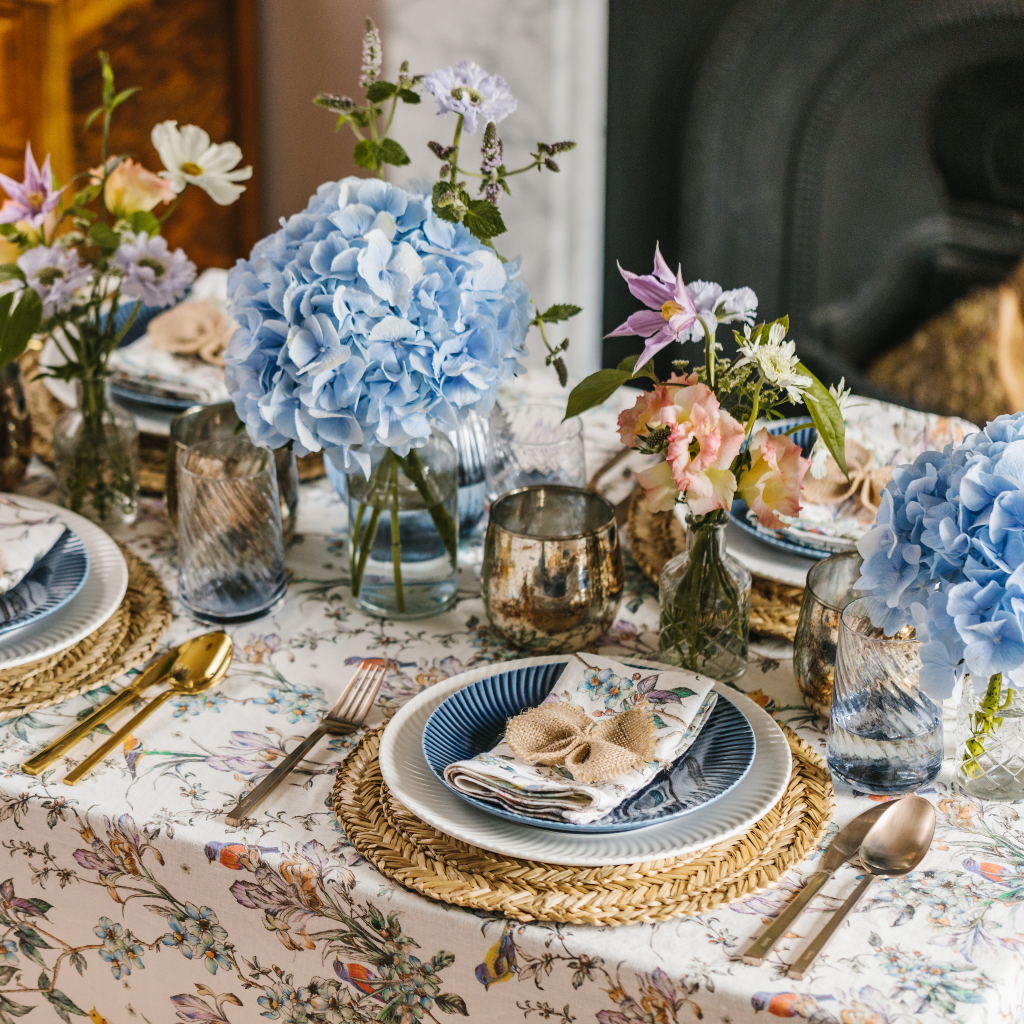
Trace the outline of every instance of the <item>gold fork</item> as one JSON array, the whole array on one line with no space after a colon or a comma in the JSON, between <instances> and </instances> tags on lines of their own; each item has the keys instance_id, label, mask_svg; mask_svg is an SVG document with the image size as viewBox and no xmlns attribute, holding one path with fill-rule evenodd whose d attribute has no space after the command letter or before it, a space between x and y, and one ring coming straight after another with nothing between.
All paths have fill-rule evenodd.
<instances>
[{"instance_id":1,"label":"gold fork","mask_svg":"<svg viewBox=\"0 0 1024 1024\"><path fill-rule=\"evenodd\" d=\"M341 735L353 732L363 723L373 705L386 671L386 665L365 659L359 665L356 672L343 691L335 705L310 735L291 752L282 761L255 789L241 800L226 817L227 825L239 826L288 775L324 735Z\"/></svg>"}]
</instances>

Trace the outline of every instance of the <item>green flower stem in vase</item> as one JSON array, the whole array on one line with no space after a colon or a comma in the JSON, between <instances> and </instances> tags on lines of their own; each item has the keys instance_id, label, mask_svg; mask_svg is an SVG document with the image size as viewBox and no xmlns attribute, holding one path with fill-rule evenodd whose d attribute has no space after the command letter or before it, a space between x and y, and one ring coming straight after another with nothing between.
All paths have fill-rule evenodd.
<instances>
[{"instance_id":1,"label":"green flower stem in vase","mask_svg":"<svg viewBox=\"0 0 1024 1024\"><path fill-rule=\"evenodd\" d=\"M723 680L735 680L746 670L749 635L751 577L749 571L725 551L726 512L717 510L704 516L688 515L687 550L666 563L660 578L660 609L659 660Z\"/></svg>"},{"instance_id":2,"label":"green flower stem in vase","mask_svg":"<svg viewBox=\"0 0 1024 1024\"><path fill-rule=\"evenodd\" d=\"M113 401L107 375L93 375L74 380L78 406L62 416L55 426L53 440L60 504L105 526L133 523L138 510L137 486L139 454L138 435L133 416Z\"/></svg>"},{"instance_id":3,"label":"green flower stem in vase","mask_svg":"<svg viewBox=\"0 0 1024 1024\"><path fill-rule=\"evenodd\" d=\"M984 694L976 692L970 677L965 680L958 713L957 730L957 771L959 784L971 796L983 799L1013 801L1024 799L1024 694L1004 684L1002 672L990 676Z\"/></svg>"},{"instance_id":4,"label":"green flower stem in vase","mask_svg":"<svg viewBox=\"0 0 1024 1024\"><path fill-rule=\"evenodd\" d=\"M369 479L358 473L348 475L351 559L351 584L353 596L364 611L387 617L416 618L436 614L454 605L457 589L457 456L449 440L436 429L425 446L401 457L389 448L374 458Z\"/></svg>"}]
</instances>

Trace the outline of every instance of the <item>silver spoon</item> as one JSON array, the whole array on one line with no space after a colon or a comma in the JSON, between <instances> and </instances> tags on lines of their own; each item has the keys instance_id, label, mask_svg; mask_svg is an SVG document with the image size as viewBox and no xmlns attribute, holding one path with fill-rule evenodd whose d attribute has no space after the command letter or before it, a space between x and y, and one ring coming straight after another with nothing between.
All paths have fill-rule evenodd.
<instances>
[{"instance_id":1,"label":"silver spoon","mask_svg":"<svg viewBox=\"0 0 1024 1024\"><path fill-rule=\"evenodd\" d=\"M860 858L866 872L855 890L842 906L819 932L794 964L788 970L788 976L801 981L805 974L873 882L878 876L899 876L909 873L920 863L930 847L935 829L935 814L932 805L926 800L917 796L907 796L892 803L866 835L860 849Z\"/></svg>"}]
</instances>

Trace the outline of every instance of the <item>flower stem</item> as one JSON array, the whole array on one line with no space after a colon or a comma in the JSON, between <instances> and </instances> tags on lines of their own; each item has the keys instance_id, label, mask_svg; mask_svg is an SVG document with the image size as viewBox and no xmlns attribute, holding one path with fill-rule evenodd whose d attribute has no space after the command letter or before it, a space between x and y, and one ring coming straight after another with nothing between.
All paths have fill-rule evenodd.
<instances>
[{"instance_id":1,"label":"flower stem","mask_svg":"<svg viewBox=\"0 0 1024 1024\"><path fill-rule=\"evenodd\" d=\"M978 760L986 751L984 737L992 736L1003 723L1003 717L996 715L998 711L1005 710L1012 703L1014 691L1011 687L1007 687L1004 699L1002 688L1002 673L996 673L990 677L985 694L980 703L980 709L971 715L972 732L970 737L966 742L962 762L962 770L969 778L976 778L985 772Z\"/></svg>"},{"instance_id":2,"label":"flower stem","mask_svg":"<svg viewBox=\"0 0 1024 1024\"><path fill-rule=\"evenodd\" d=\"M391 549L395 583L397 608L400 614L405 612L404 593L401 566L401 550L399 528L399 507L398 468L396 463L392 476L391 490L392 494L391 513Z\"/></svg>"},{"instance_id":3,"label":"flower stem","mask_svg":"<svg viewBox=\"0 0 1024 1024\"><path fill-rule=\"evenodd\" d=\"M453 568L457 567L458 528L445 504L444 498L437 494L426 477L422 460L416 450L412 449L401 462L406 475L414 485L426 504L428 512L444 543Z\"/></svg>"},{"instance_id":4,"label":"flower stem","mask_svg":"<svg viewBox=\"0 0 1024 1024\"><path fill-rule=\"evenodd\" d=\"M453 139L451 161L450 183L454 185L456 182L458 167L459 149L464 117L460 114L457 121Z\"/></svg>"}]
</instances>

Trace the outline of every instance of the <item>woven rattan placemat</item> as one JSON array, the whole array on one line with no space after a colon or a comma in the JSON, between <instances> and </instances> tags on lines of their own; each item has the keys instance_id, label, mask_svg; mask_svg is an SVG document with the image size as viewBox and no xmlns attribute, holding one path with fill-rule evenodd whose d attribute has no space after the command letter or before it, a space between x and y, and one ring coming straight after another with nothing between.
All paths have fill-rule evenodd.
<instances>
[{"instance_id":1,"label":"woven rattan placemat","mask_svg":"<svg viewBox=\"0 0 1024 1024\"><path fill-rule=\"evenodd\" d=\"M686 548L684 531L674 512L650 512L644 500L644 491L639 487L634 490L630 501L627 525L630 553L646 576L656 582L666 562ZM750 631L761 635L784 639L794 642L804 588L790 586L755 575L752 583Z\"/></svg>"},{"instance_id":2,"label":"woven rattan placemat","mask_svg":"<svg viewBox=\"0 0 1024 1024\"><path fill-rule=\"evenodd\" d=\"M0 673L0 720L26 714L104 685L150 658L171 621L170 601L163 583L147 562L122 546L129 572L128 590L116 613L95 632L70 648L54 656Z\"/></svg>"},{"instance_id":3,"label":"woven rattan placemat","mask_svg":"<svg viewBox=\"0 0 1024 1024\"><path fill-rule=\"evenodd\" d=\"M348 838L358 852L386 876L426 896L453 905L501 914L522 921L537 920L610 926L656 921L703 911L753 895L779 882L785 872L805 858L824 834L835 808L830 776L820 756L783 725L793 756L793 772L783 797L746 835L722 842L693 855L635 865L592 868L556 865L506 858L453 839L421 821L394 798L382 778L377 755L382 728L367 733L339 770L332 795L334 807Z\"/></svg>"}]
</instances>

